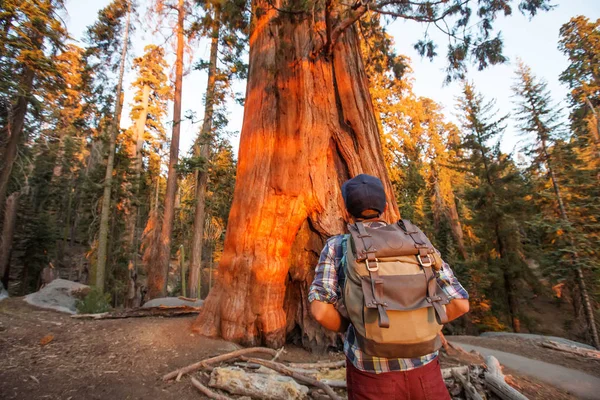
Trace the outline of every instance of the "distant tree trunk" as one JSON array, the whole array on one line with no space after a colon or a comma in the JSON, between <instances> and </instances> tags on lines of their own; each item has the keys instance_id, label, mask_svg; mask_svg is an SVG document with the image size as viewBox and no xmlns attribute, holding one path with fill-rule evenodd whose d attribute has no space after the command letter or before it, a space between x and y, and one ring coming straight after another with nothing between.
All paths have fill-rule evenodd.
<instances>
[{"instance_id":1,"label":"distant tree trunk","mask_svg":"<svg viewBox=\"0 0 600 400\"><path fill-rule=\"evenodd\" d=\"M451 193L444 195L440 186L439 179L439 175L436 166L432 165L433 172L434 198L434 223L439 226L442 215L446 218L450 226L452 236L461 255L464 260L467 260L467 253L465 248L462 228L456 207L455 197L453 193Z\"/></svg>"},{"instance_id":2,"label":"distant tree trunk","mask_svg":"<svg viewBox=\"0 0 600 400\"><path fill-rule=\"evenodd\" d=\"M188 295L193 298L200 297L202 252L205 220L206 215L205 210L205 202L206 188L208 177L208 161L210 154L210 147L212 143L212 124L217 66L218 49L220 26L220 16L218 12L215 12L212 33L212 37L209 66L208 71L208 81L205 99L205 109L203 125L196 146L196 154L200 156L204 161L203 168L197 172L196 187L196 202L192 242L191 249L188 288Z\"/></svg>"},{"instance_id":3,"label":"distant tree trunk","mask_svg":"<svg viewBox=\"0 0 600 400\"><path fill-rule=\"evenodd\" d=\"M322 329L309 315L307 293L321 249L326 238L344 232L343 205L340 186L347 179L360 173L375 175L383 180L390 205L386 220L397 220L399 215L385 167L377 124L354 26L347 27L330 53L322 52L325 23L322 15L299 19L268 7L268 1L255 0L252 9L262 8L255 15L250 36L249 73L234 197L228 223L223 255L219 264L218 279L194 325L195 330L206 336L221 336L227 340L249 344L264 343L272 348L283 345L287 333L297 325L302 328L304 345L325 346L335 340L335 335Z\"/></svg>"},{"instance_id":4,"label":"distant tree trunk","mask_svg":"<svg viewBox=\"0 0 600 400\"><path fill-rule=\"evenodd\" d=\"M21 85L21 93L18 97L13 116L9 118L7 129L9 136L8 141L4 149L0 153L1 157L0 162L1 169L0 174L0 216L2 216L5 203L8 186L13 166L16 159L18 149L18 145L21 138L33 83L35 74L33 69L26 67L23 76Z\"/></svg>"},{"instance_id":5,"label":"distant tree trunk","mask_svg":"<svg viewBox=\"0 0 600 400\"><path fill-rule=\"evenodd\" d=\"M150 92L150 85L144 85L142 95L142 106L134 130L134 136L132 146L130 150L130 156L133 160L134 177L133 188L134 197L131 206L130 214L128 216L126 229L128 242L130 246L131 253L130 260L135 268L137 264L138 244L138 234L137 229L139 209L139 198L140 192L142 165L142 151L144 140L144 135L148 112Z\"/></svg>"},{"instance_id":6,"label":"distant tree trunk","mask_svg":"<svg viewBox=\"0 0 600 400\"><path fill-rule=\"evenodd\" d=\"M0 277L5 288L8 288L8 272L10 265L10 259L12 251L12 244L17 217L18 204L20 195L20 192L13 193L7 198L6 202L4 218L2 228L2 236L0 236Z\"/></svg>"},{"instance_id":7,"label":"distant tree trunk","mask_svg":"<svg viewBox=\"0 0 600 400\"><path fill-rule=\"evenodd\" d=\"M116 140L119 129L120 116L122 111L122 87L126 57L127 54L131 7L130 2L126 21L120 65L119 80L117 85L115 114L111 123L109 134L109 147L102 202L102 207L99 231L98 250L98 257L95 276L95 286L102 292L104 291L108 241L110 211L112 183L116 145Z\"/></svg>"},{"instance_id":8,"label":"distant tree trunk","mask_svg":"<svg viewBox=\"0 0 600 400\"><path fill-rule=\"evenodd\" d=\"M577 263L578 255L576 252L571 254L572 260L572 264L575 269L575 278L581 295L586 321L593 346L600 350L600 339L597 331L593 306L589 296L582 269ZM541 138L542 149L546 166L553 185L557 202L562 220L569 224L569 220L561 194L560 187L551 164L546 142L545 137ZM571 245L575 245L575 240L569 232L568 238Z\"/></svg>"},{"instance_id":9,"label":"distant tree trunk","mask_svg":"<svg viewBox=\"0 0 600 400\"><path fill-rule=\"evenodd\" d=\"M170 259L171 236L173 227L175 200L177 192L177 184L178 176L176 168L178 161L181 121L181 105L183 62L184 38L184 0L179 0L178 11L177 39L175 83L173 126L170 148L170 154L167 183L164 205L164 209L158 256L152 259L148 268L148 296L150 299L164 296L166 293L167 281Z\"/></svg>"},{"instance_id":10,"label":"distant tree trunk","mask_svg":"<svg viewBox=\"0 0 600 400\"><path fill-rule=\"evenodd\" d=\"M586 96L585 100L592 113L596 123L595 126L591 130L594 139L594 143L598 158L600 158L600 117L597 110L592 104L587 96Z\"/></svg>"}]
</instances>

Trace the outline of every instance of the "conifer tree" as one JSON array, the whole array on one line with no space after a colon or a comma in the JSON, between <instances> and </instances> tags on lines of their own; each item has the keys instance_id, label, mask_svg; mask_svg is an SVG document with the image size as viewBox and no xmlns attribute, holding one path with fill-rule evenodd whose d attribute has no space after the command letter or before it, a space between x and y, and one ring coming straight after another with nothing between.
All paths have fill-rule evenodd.
<instances>
[{"instance_id":1,"label":"conifer tree","mask_svg":"<svg viewBox=\"0 0 600 400\"><path fill-rule=\"evenodd\" d=\"M109 143L105 177L103 184L104 189L102 199L100 223L98 237L97 261L93 275L96 287L103 293L105 287L105 280L108 246L113 173L116 148L116 143L119 127L122 108L122 91L123 79L129 41L130 27L130 21L132 10L132 0L115 0L99 12L99 20L93 26L88 29L88 39L92 44L88 51L96 57L105 62L112 59L113 55L105 52L114 50L121 43L119 62L119 70L114 111L108 133L108 139ZM122 30L122 38L118 35Z\"/></svg>"},{"instance_id":2,"label":"conifer tree","mask_svg":"<svg viewBox=\"0 0 600 400\"><path fill-rule=\"evenodd\" d=\"M130 260L134 266L137 265L138 242L139 236L137 232L142 204L149 204L154 195L154 188L152 184L144 185L142 181L143 164L144 148L148 158L160 158L159 151L166 139L166 134L163 123L163 119L167 113L167 103L171 96L171 90L168 85L165 70L167 66L164 56L164 49L155 45L147 45L143 56L133 60L134 67L138 72L137 78L132 84L137 89L134 99L134 103L130 115L131 119L135 121L134 125L128 132L127 144L129 156L131 158L132 168L130 180L133 194L128 211L126 226L127 240L131 255ZM158 176L161 170L154 168L153 172ZM145 188L147 193L141 193Z\"/></svg>"},{"instance_id":3,"label":"conifer tree","mask_svg":"<svg viewBox=\"0 0 600 400\"><path fill-rule=\"evenodd\" d=\"M149 260L148 268L148 295L150 299L166 295L167 279L171 254L171 240L175 210L175 200L177 192L178 182L177 165L179 161L179 145L181 126L181 102L183 71L185 17L188 9L184 0L170 2L166 0L156 0L155 9L158 14L167 13L171 10L175 11L176 19L175 29L176 45L174 100L172 131L168 169L167 186L164 201L164 207L159 246L156 256Z\"/></svg>"},{"instance_id":4,"label":"conifer tree","mask_svg":"<svg viewBox=\"0 0 600 400\"><path fill-rule=\"evenodd\" d=\"M575 244L578 236L579 227L571 224L564 198L564 192L558 177L562 175L558 169L554 158L552 148L556 151L556 141L560 132L560 114L551 103L551 98L545 82L537 79L525 64L519 61L517 69L517 82L512 88L517 97L516 110L517 119L520 123L520 129L526 135L534 138L533 142L525 149L532 158L534 167L542 172L546 172L553 188L556 214L556 218L562 220L562 224L557 224L557 230L566 231L567 243L568 247L564 250L567 260L556 260L560 262L566 262L570 264L581 295L590 337L595 347L600 348L594 313L593 300L589 296L582 265L587 263L579 261L580 256Z\"/></svg>"},{"instance_id":5,"label":"conifer tree","mask_svg":"<svg viewBox=\"0 0 600 400\"><path fill-rule=\"evenodd\" d=\"M482 263L489 266L490 274L497 277L490 287L496 293L490 293L490 299L504 298L512 329L518 333L520 329L520 318L518 290L524 264L521 255L522 251L521 236L518 223L518 211L522 208L519 200L524 195L523 190L525 186L521 175L510 158L499 150L499 139L505 128L504 122L507 117L495 117L494 102L486 102L481 95L476 93L472 85L465 82L458 106L463 130L463 138L461 146L463 150L463 167L468 171L467 180L469 187L465 194L473 214L471 223L479 240L474 252Z\"/></svg>"},{"instance_id":6,"label":"conifer tree","mask_svg":"<svg viewBox=\"0 0 600 400\"><path fill-rule=\"evenodd\" d=\"M570 64L560 75L560 80L569 86L570 91L569 96L570 103L573 110L570 116L574 132L587 142L593 142L592 148L595 149L595 158L600 159L600 18L593 22L583 16L576 16L561 27L560 32L559 49L569 58Z\"/></svg>"},{"instance_id":7,"label":"conifer tree","mask_svg":"<svg viewBox=\"0 0 600 400\"><path fill-rule=\"evenodd\" d=\"M208 160L215 140L215 135L227 122L227 118L216 108L226 99L226 93L235 77L243 77L246 69L240 58L240 53L244 47L244 42L238 35L240 30L245 28L246 24L245 16L242 10L245 2L239 0L225 3L217 2L206 2L205 7L207 14L203 22L210 34L211 42L209 61L207 65L208 81L205 96L205 107L202 127L194 147L195 156L200 158L196 161L200 164L196 174L195 210L191 245L188 287L188 296L193 297L199 296L204 233L204 227L206 223L206 193L209 174ZM217 61L220 52L224 55L219 66Z\"/></svg>"}]
</instances>

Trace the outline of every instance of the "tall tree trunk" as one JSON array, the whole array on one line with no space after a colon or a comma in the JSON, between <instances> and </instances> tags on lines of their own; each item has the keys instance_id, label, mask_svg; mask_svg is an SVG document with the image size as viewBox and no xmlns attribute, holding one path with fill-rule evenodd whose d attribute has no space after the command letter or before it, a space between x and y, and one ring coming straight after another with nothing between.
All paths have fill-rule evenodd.
<instances>
[{"instance_id":1,"label":"tall tree trunk","mask_svg":"<svg viewBox=\"0 0 600 400\"><path fill-rule=\"evenodd\" d=\"M5 203L8 186L13 166L17 156L18 146L23 130L26 114L35 74L34 70L26 67L23 74L20 93L15 107L13 116L9 117L8 126L9 139L5 147L0 154L2 156L0 162L1 169L0 174L0 216L2 216Z\"/></svg>"},{"instance_id":2,"label":"tall tree trunk","mask_svg":"<svg viewBox=\"0 0 600 400\"><path fill-rule=\"evenodd\" d=\"M123 46L120 63L120 69L116 95L116 101L115 114L111 123L109 135L109 144L108 157L104 185L99 233L98 248L98 257L95 276L95 286L102 292L104 291L108 241L110 211L112 183L116 145L116 141L119 129L120 117L122 110L122 87L125 63L127 54L130 22L131 6L131 1L129 3L123 42Z\"/></svg>"},{"instance_id":3,"label":"tall tree trunk","mask_svg":"<svg viewBox=\"0 0 600 400\"><path fill-rule=\"evenodd\" d=\"M134 198L131 205L130 213L128 216L126 225L127 239L131 250L130 260L135 267L137 265L138 245L138 220L139 210L142 163L142 151L144 140L144 135L148 112L150 92L151 89L149 85L144 85L142 95L142 107L135 125L133 142L130 151L130 156L133 160L134 174L133 182L134 186L133 188Z\"/></svg>"},{"instance_id":4,"label":"tall tree trunk","mask_svg":"<svg viewBox=\"0 0 600 400\"><path fill-rule=\"evenodd\" d=\"M0 236L0 277L5 288L8 288L8 271L10 264L10 259L12 251L12 245L17 216L18 205L20 194L20 192L13 192L6 200L6 204L3 224L2 227L2 236Z\"/></svg>"},{"instance_id":5,"label":"tall tree trunk","mask_svg":"<svg viewBox=\"0 0 600 400\"><path fill-rule=\"evenodd\" d=\"M188 289L188 295L193 298L200 297L202 251L204 234L205 216L205 199L208 176L208 163L212 141L212 124L217 66L218 47L220 27L220 15L218 11L215 11L212 30L212 37L208 75L208 81L206 93L204 120L200 134L196 146L196 154L200 156L204 161L203 167L197 172L196 187L196 202L193 233L191 248Z\"/></svg>"},{"instance_id":6,"label":"tall tree trunk","mask_svg":"<svg viewBox=\"0 0 600 400\"><path fill-rule=\"evenodd\" d=\"M587 96L585 98L586 103L590 109L592 113L596 123L595 127L590 130L592 134L594 139L594 145L599 159L600 157L600 117L596 109L592 104Z\"/></svg>"},{"instance_id":7,"label":"tall tree trunk","mask_svg":"<svg viewBox=\"0 0 600 400\"><path fill-rule=\"evenodd\" d=\"M148 295L149 299L164 296L166 291L170 259L170 253L171 237L173 226L175 202L177 191L178 176L176 168L178 160L180 135L181 121L181 102L183 67L184 33L184 0L179 0L178 11L177 38L176 63L175 86L173 121L173 127L170 148L170 155L162 225L160 239L160 246L158 255L155 259L151 260L148 270Z\"/></svg>"},{"instance_id":8,"label":"tall tree trunk","mask_svg":"<svg viewBox=\"0 0 600 400\"><path fill-rule=\"evenodd\" d=\"M520 323L518 307L518 300L516 299L513 278L509 272L507 265L503 265L503 276L506 299L507 303L513 331L517 333L520 332ZM504 241L500 232L500 226L498 221L495 222L495 230L497 245L497 249L501 259L505 259L508 257L505 253L506 249L505 248Z\"/></svg>"},{"instance_id":9,"label":"tall tree trunk","mask_svg":"<svg viewBox=\"0 0 600 400\"><path fill-rule=\"evenodd\" d=\"M390 204L386 220L396 220L399 216L391 185L385 169L378 129L355 29L352 25L342 35L329 55L317 50L323 45L319 30L326 25L324 15L301 19L272 9L266 0L254 0L252 10L262 9L262 13L255 13L250 38L249 73L235 189L217 281L194 325L195 330L206 336L221 336L227 340L249 344L263 343L273 347L282 346L288 331L297 324L306 332L302 340L321 345L333 339L308 316L307 292L324 240L330 236L344 232L343 205L340 186L346 180L362 172L382 178Z\"/></svg>"},{"instance_id":10,"label":"tall tree trunk","mask_svg":"<svg viewBox=\"0 0 600 400\"><path fill-rule=\"evenodd\" d=\"M594 347L600 350L600 340L596 326L594 311L588 292L582 269L577 263L578 257L577 251L571 254L573 264L575 271L575 278L580 291L588 330ZM560 187L551 164L546 142L545 137L541 138L542 149L546 166L553 185L557 202L562 220L568 224L569 220L561 194ZM571 245L575 246L576 242L570 233L568 238Z\"/></svg>"}]
</instances>

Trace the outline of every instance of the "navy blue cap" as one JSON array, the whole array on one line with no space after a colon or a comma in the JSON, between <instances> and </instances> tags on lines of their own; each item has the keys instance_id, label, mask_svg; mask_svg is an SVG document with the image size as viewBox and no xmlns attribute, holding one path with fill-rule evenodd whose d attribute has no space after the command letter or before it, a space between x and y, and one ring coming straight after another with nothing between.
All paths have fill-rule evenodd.
<instances>
[{"instance_id":1,"label":"navy blue cap","mask_svg":"<svg viewBox=\"0 0 600 400\"><path fill-rule=\"evenodd\" d=\"M361 174L345 182L342 186L342 195L347 209L350 214L358 218L362 217L362 212L366 210L375 210L382 214L385 209L386 203L386 197L383 183L376 177L365 174Z\"/></svg>"}]
</instances>

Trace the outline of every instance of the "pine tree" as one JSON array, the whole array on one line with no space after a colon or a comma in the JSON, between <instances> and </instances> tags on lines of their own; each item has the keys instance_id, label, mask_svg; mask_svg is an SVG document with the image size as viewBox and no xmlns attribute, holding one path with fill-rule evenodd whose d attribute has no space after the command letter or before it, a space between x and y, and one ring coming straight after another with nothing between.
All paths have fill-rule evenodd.
<instances>
[{"instance_id":1,"label":"pine tree","mask_svg":"<svg viewBox=\"0 0 600 400\"><path fill-rule=\"evenodd\" d=\"M532 73L529 67L519 62L517 69L518 80L512 88L518 99L516 105L517 119L520 123L520 129L525 135L534 137L533 143L526 148L527 154L531 156L533 167L547 174L553 188L555 204L555 218L563 221L556 226L556 230L566 231L567 246L564 252L569 260L556 260L560 262L568 262L574 271L575 278L581 295L591 341L595 346L600 348L600 344L596 327L593 304L588 293L586 282L579 258L579 254L574 246L578 236L578 227L571 224L564 198L564 191L558 177L563 174L557 168L552 149L557 150L556 141L560 132L560 113L551 105L551 98L545 82L537 79Z\"/></svg>"},{"instance_id":2,"label":"pine tree","mask_svg":"<svg viewBox=\"0 0 600 400\"><path fill-rule=\"evenodd\" d=\"M170 147L167 184L165 196L159 248L156 256L150 260L147 266L148 272L148 295L150 299L166 295L167 279L171 254L171 238L175 213L175 200L177 192L178 178L177 165L179 161L179 145L181 125L181 99L183 72L184 38L186 7L185 0L180 0L172 4L165 0L157 0L155 7L157 13L166 12L170 9L176 10L177 21L175 26L176 46L175 78L174 95L173 126Z\"/></svg>"},{"instance_id":3,"label":"pine tree","mask_svg":"<svg viewBox=\"0 0 600 400\"><path fill-rule=\"evenodd\" d=\"M115 0L99 12L99 21L88 29L88 41L93 44L89 49L90 53L104 62L111 60L112 55L104 52L112 51L122 42L119 61L119 71L114 112L108 132L109 143L105 177L103 184L104 188L101 209L101 216L98 236L97 263L93 273L95 286L103 293L105 286L105 279L107 258L110 217L113 173L116 148L116 143L119 127L122 108L122 89L125 64L129 42L130 26L130 21L132 10L132 0ZM122 38L118 35L122 28L123 32Z\"/></svg>"},{"instance_id":4,"label":"pine tree","mask_svg":"<svg viewBox=\"0 0 600 400\"><path fill-rule=\"evenodd\" d=\"M569 86L570 90L569 99L573 110L570 116L574 132L587 142L594 142L595 158L600 158L600 45L600 18L593 22L583 16L576 16L561 27L560 34L559 49L569 57L570 63L566 70L561 73L560 80Z\"/></svg>"},{"instance_id":5,"label":"pine tree","mask_svg":"<svg viewBox=\"0 0 600 400\"><path fill-rule=\"evenodd\" d=\"M518 221L522 221L517 214L521 208L520 200L524 195L525 184L521 175L508 155L502 154L499 148L499 137L504 131L506 117L496 118L494 108L494 102L485 102L482 96L476 93L472 85L464 82L463 92L458 104L463 132L463 138L461 146L463 150L463 167L468 171L467 180L469 187L465 194L473 214L471 223L479 240L474 253L478 255L481 263L489 266L489 273L492 279L489 296L492 300L504 297L504 302L512 328L516 332L520 331L519 284L525 264L521 256L522 252L521 234Z\"/></svg>"},{"instance_id":6,"label":"pine tree","mask_svg":"<svg viewBox=\"0 0 600 400\"><path fill-rule=\"evenodd\" d=\"M149 204L154 195L154 185L145 183L146 179L142 178L144 153L150 158L160 158L160 149L166 140L166 134L162 120L167 115L167 103L171 96L171 90L168 85L165 70L167 66L164 56L164 50L156 45L147 45L143 56L133 60L134 67L139 73L133 84L137 91L134 97L134 103L130 115L135 124L127 133L126 145L132 165L131 177L129 178L132 194L130 205L125 207L128 211L126 226L127 240L131 255L130 260L136 267L137 263L138 243L139 236L137 232L139 221L144 220L140 215L140 208L145 204ZM161 170L154 167L153 172L158 176Z\"/></svg>"}]
</instances>

